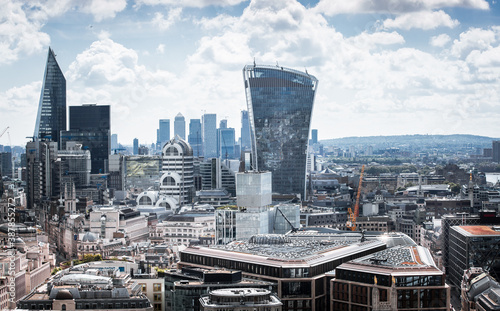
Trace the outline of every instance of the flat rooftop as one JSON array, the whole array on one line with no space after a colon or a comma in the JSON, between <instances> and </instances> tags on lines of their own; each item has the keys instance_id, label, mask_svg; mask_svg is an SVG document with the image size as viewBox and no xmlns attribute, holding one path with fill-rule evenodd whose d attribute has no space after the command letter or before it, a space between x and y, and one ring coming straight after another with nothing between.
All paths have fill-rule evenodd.
<instances>
[{"instance_id":1,"label":"flat rooftop","mask_svg":"<svg viewBox=\"0 0 500 311\"><path fill-rule=\"evenodd\" d=\"M500 237L500 227L496 227L479 225L477 226L455 226L451 228L453 228L460 232L462 235L471 237L474 236L496 236Z\"/></svg>"}]
</instances>

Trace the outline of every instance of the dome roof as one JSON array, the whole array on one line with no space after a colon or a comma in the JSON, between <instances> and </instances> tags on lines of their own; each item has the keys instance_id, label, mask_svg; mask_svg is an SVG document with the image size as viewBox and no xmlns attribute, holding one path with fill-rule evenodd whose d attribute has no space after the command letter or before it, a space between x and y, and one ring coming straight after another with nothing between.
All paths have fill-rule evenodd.
<instances>
[{"instance_id":1,"label":"dome roof","mask_svg":"<svg viewBox=\"0 0 500 311\"><path fill-rule=\"evenodd\" d=\"M94 233L90 232L86 232L82 238L82 242L95 242L97 241L97 237Z\"/></svg>"},{"instance_id":2,"label":"dome roof","mask_svg":"<svg viewBox=\"0 0 500 311\"><path fill-rule=\"evenodd\" d=\"M58 300L69 300L73 299L73 296L71 292L67 289L62 289L57 292L55 299Z\"/></svg>"}]
</instances>

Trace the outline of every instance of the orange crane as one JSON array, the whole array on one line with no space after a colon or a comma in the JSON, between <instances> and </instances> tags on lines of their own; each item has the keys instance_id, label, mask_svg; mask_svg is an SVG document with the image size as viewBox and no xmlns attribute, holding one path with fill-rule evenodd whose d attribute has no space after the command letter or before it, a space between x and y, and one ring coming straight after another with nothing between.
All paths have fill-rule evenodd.
<instances>
[{"instance_id":1,"label":"orange crane","mask_svg":"<svg viewBox=\"0 0 500 311\"><path fill-rule=\"evenodd\" d=\"M354 210L354 213L351 208L348 208L348 220L346 226L352 230L353 231L357 230L356 229L356 219L359 215L359 204L362 185L362 181L364 172L365 165L362 165L359 182Z\"/></svg>"}]
</instances>

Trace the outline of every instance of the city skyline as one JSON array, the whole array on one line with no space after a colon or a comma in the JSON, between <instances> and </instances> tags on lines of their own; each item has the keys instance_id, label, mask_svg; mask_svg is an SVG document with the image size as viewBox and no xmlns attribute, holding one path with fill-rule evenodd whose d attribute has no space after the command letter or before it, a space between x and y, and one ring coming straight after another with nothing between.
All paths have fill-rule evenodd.
<instances>
[{"instance_id":1,"label":"city skyline","mask_svg":"<svg viewBox=\"0 0 500 311\"><path fill-rule=\"evenodd\" d=\"M34 130L48 48L52 46L67 82L67 107L94 104L111 106L111 132L118 135L119 143L130 145L135 137L147 145L155 142L158 119L173 119L180 112L187 120L200 118L204 113L217 113L217 121L227 117L229 126L239 130L241 110L246 110L244 87L241 82L241 70L247 64L277 65L309 72L322 82L318 90L310 128L318 129L318 140L351 136L422 134L469 134L498 137L498 103L500 92L496 86L500 79L499 61L500 35L498 2L485 0L399 1L380 0L376 6L365 0L345 2L288 0L270 4L261 0L248 1L228 0L215 7L210 1L194 0L175 4L166 0L117 1L101 6L96 1L81 3L69 0L62 3L54 1L39 3L7 1L1 23L10 34L2 38L0 67L4 74L0 76L0 131L8 126L12 145L24 145ZM6 135L0 138L2 146L9 143Z\"/></svg>"}]
</instances>

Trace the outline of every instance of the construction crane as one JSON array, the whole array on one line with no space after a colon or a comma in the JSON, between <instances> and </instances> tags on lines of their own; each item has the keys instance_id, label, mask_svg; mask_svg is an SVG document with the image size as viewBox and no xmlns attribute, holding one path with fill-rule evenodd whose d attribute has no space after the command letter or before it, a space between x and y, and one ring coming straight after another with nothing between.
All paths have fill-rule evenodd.
<instances>
[{"instance_id":1,"label":"construction crane","mask_svg":"<svg viewBox=\"0 0 500 311\"><path fill-rule=\"evenodd\" d=\"M2 137L9 128L9 126L7 126L0 134L0 139Z\"/></svg>"},{"instance_id":2,"label":"construction crane","mask_svg":"<svg viewBox=\"0 0 500 311\"><path fill-rule=\"evenodd\" d=\"M365 166L363 165L361 169L360 177L359 182L354 209L354 213L350 207L348 210L348 220L346 226L352 230L352 231L356 231L356 219L359 215L359 204L361 192L364 170Z\"/></svg>"},{"instance_id":3,"label":"construction crane","mask_svg":"<svg viewBox=\"0 0 500 311\"><path fill-rule=\"evenodd\" d=\"M290 225L291 229L289 232L290 233L294 233L298 231L299 231L299 229L295 227L292 223L285 215L278 206L275 206L276 211L275 216L274 222L273 225L273 233L275 232L276 226L277 212L279 211L288 224Z\"/></svg>"}]
</instances>

